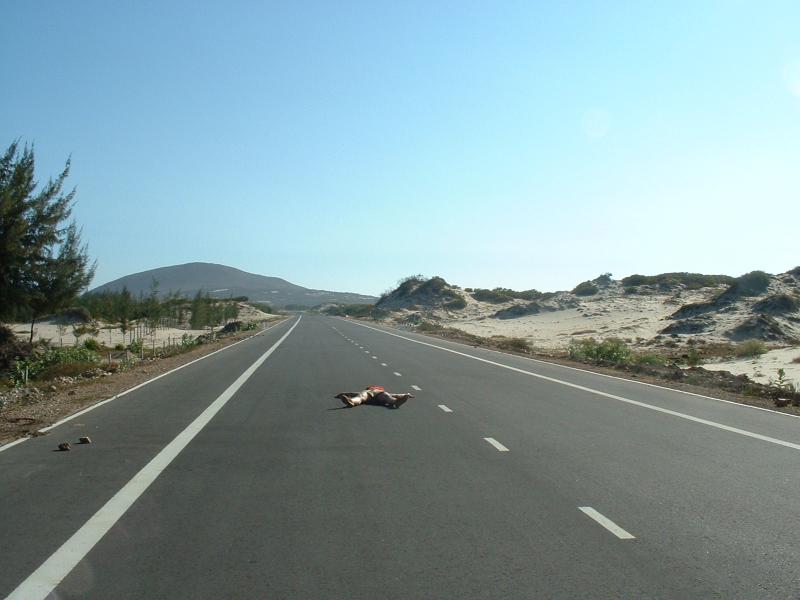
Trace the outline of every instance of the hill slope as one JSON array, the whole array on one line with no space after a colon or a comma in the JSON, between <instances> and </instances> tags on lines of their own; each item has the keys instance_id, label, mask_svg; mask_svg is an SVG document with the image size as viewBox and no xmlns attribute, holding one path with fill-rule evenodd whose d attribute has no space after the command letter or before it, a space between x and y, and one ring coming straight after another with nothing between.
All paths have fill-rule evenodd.
<instances>
[{"instance_id":1,"label":"hill slope","mask_svg":"<svg viewBox=\"0 0 800 600\"><path fill-rule=\"evenodd\" d=\"M365 304L374 302L378 298L354 293L344 293L304 288L280 278L264 276L245 272L232 267L210 263L197 262L154 269L122 277L93 289L89 293L108 291L120 291L125 285L134 295L149 293L153 280L158 282L159 294L163 296L180 290L184 296L191 297L199 291L208 292L211 296L220 298L246 296L253 302L266 302L279 307L291 304L311 307L323 303Z\"/></svg>"}]
</instances>

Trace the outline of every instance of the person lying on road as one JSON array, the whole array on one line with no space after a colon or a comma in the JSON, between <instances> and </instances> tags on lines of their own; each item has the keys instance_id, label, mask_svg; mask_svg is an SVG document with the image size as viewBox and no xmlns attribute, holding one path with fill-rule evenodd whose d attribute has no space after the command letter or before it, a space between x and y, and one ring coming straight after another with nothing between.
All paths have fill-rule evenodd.
<instances>
[{"instance_id":1,"label":"person lying on road","mask_svg":"<svg viewBox=\"0 0 800 600\"><path fill-rule=\"evenodd\" d=\"M415 397L409 393L392 394L385 391L384 387L380 386L370 385L360 392L356 393L340 393L335 396L339 399L346 405L352 407L362 404L378 404L387 406L393 408L398 408L409 399Z\"/></svg>"}]
</instances>

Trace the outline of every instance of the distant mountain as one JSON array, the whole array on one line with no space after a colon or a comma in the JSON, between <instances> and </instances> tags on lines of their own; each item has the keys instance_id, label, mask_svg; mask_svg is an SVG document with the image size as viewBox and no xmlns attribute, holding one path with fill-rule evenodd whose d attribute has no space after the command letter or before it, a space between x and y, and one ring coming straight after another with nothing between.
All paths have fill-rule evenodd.
<instances>
[{"instance_id":1,"label":"distant mountain","mask_svg":"<svg viewBox=\"0 0 800 600\"><path fill-rule=\"evenodd\" d=\"M122 277L93 289L89 293L108 291L120 291L124 286L135 295L149 293L153 280L157 281L159 293L162 297L174 291L180 290L184 296L191 297L201 290L219 298L246 296L253 302L266 302L274 306L281 307L288 305L313 306L326 303L365 304L375 303L377 297L353 293L344 293L304 288L280 278L264 276L245 272L238 269L222 265L197 262L154 269Z\"/></svg>"}]
</instances>

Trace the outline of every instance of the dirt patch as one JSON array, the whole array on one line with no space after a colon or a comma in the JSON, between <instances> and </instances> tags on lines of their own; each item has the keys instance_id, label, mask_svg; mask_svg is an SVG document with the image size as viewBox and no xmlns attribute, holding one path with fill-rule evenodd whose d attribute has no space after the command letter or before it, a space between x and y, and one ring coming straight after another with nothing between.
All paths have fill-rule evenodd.
<instances>
[{"instance_id":1,"label":"dirt patch","mask_svg":"<svg viewBox=\"0 0 800 600\"><path fill-rule=\"evenodd\" d=\"M157 376L198 358L254 335L254 331L243 331L195 347L185 353L158 359L141 361L126 372L110 374L99 378L71 383L60 383L44 382L37 387L32 386L10 392L11 400L0 412L0 445L25 436L36 435L39 430L86 407L111 397Z\"/></svg>"}]
</instances>

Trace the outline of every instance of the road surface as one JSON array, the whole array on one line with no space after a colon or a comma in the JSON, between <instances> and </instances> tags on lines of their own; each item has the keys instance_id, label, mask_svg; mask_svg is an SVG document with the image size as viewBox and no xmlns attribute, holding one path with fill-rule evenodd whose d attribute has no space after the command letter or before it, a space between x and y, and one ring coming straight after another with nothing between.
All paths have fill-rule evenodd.
<instances>
[{"instance_id":1,"label":"road surface","mask_svg":"<svg viewBox=\"0 0 800 600\"><path fill-rule=\"evenodd\" d=\"M556 598L797 598L800 594L797 558L800 554L800 419L648 385L338 319L310 315L293 319L157 380L55 427L49 434L0 449L0 597L23 598ZM333 395L369 384L417 395L397 411L374 405L345 409ZM73 441L71 452L53 452L58 442ZM92 437L92 445L73 445L82 434Z\"/></svg>"}]
</instances>

